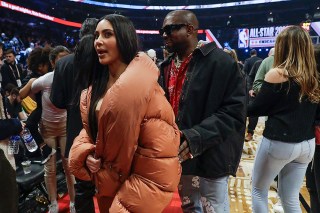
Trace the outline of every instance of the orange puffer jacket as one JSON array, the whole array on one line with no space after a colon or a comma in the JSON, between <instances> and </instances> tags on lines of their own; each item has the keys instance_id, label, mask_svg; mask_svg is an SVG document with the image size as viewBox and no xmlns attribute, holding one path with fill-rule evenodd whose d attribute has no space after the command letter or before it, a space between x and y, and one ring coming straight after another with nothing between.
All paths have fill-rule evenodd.
<instances>
[{"instance_id":1,"label":"orange puffer jacket","mask_svg":"<svg viewBox=\"0 0 320 213\"><path fill-rule=\"evenodd\" d=\"M98 196L115 197L109 212L156 212L161 212L171 200L173 193L177 188L180 179L181 169L177 156L180 139L179 131L175 122L174 114L170 105L164 96L164 92L157 82L159 72L153 61L143 53L139 53L130 63L125 71L108 91L104 97L98 116L98 133L96 143L88 136L88 107L90 106L91 88L82 92L80 105L81 113L84 128L74 142L69 155L69 161L72 173L78 178L84 180L93 180L96 186ZM94 153L96 158L101 158L102 166L97 173L91 174L85 163L88 155Z\"/></svg>"}]
</instances>

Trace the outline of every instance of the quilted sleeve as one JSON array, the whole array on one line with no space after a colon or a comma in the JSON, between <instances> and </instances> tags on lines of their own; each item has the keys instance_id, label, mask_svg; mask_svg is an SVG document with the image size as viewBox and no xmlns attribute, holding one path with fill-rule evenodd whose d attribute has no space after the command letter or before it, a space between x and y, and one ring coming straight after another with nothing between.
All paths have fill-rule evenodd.
<instances>
[{"instance_id":1,"label":"quilted sleeve","mask_svg":"<svg viewBox=\"0 0 320 213\"><path fill-rule=\"evenodd\" d=\"M71 148L69 155L69 165L71 173L76 177L82 180L88 181L91 180L91 174L89 170L86 166L86 159L89 154L94 152L95 148L95 147L91 139L84 128L80 133L75 139Z\"/></svg>"}]
</instances>

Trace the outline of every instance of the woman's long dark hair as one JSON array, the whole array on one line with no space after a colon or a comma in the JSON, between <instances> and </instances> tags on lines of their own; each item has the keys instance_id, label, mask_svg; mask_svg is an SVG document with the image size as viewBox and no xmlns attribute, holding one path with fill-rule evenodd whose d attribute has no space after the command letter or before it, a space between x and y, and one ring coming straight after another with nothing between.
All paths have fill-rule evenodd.
<instances>
[{"instance_id":1,"label":"woman's long dark hair","mask_svg":"<svg viewBox=\"0 0 320 213\"><path fill-rule=\"evenodd\" d=\"M94 37L93 33L84 36L80 39L79 43L76 48L75 52L74 61L74 66L75 72L74 81L77 82L74 89L73 93L74 95L70 105L78 106L79 104L80 97L82 90L89 87L88 80L89 75L92 70L93 65L94 63L96 52L93 46L94 41Z\"/></svg>"},{"instance_id":2,"label":"woman's long dark hair","mask_svg":"<svg viewBox=\"0 0 320 213\"><path fill-rule=\"evenodd\" d=\"M74 57L74 67L73 65L74 73L74 82L75 82L73 90L73 98L68 104L72 106L79 106L80 100L81 91L89 86L87 81L88 81L87 77L92 68L93 64L93 57L95 53L95 50L93 46L94 38L94 33L99 19L93 18L87 18L82 24L79 35L80 40L76 47Z\"/></svg>"},{"instance_id":3,"label":"woman's long dark hair","mask_svg":"<svg viewBox=\"0 0 320 213\"><path fill-rule=\"evenodd\" d=\"M98 23L103 20L107 20L112 25L116 39L118 48L121 56L121 60L126 64L128 64L133 60L136 55L138 51L138 41L136 31L132 22L127 18L121 15L114 14L110 14L105 16L100 19ZM88 80L87 85L92 85L92 91L90 105L89 109L88 120L91 137L95 142L98 130L98 125L96 115L96 108L98 101L102 98L106 91L109 74L108 70L108 66L104 66L100 64L96 52L93 57L93 67L92 71L88 75Z\"/></svg>"}]
</instances>

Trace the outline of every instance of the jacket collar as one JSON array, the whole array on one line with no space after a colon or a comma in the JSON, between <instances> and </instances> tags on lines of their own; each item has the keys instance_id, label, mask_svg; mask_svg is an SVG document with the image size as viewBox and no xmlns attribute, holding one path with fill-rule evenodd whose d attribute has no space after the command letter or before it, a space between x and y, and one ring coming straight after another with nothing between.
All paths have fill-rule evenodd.
<instances>
[{"instance_id":1,"label":"jacket collar","mask_svg":"<svg viewBox=\"0 0 320 213\"><path fill-rule=\"evenodd\" d=\"M215 42L211 42L209 43L204 45L200 47L195 49L193 54L197 53L198 52L199 52L204 56L208 55L210 52L217 48L217 46ZM172 58L173 58L175 53L171 53L160 65L161 67L165 66L171 62Z\"/></svg>"},{"instance_id":2,"label":"jacket collar","mask_svg":"<svg viewBox=\"0 0 320 213\"><path fill-rule=\"evenodd\" d=\"M208 55L210 52L217 48L217 46L215 42L211 42L209 43L204 45L199 48L198 48L194 51L196 52L200 51L204 57L205 56Z\"/></svg>"}]
</instances>

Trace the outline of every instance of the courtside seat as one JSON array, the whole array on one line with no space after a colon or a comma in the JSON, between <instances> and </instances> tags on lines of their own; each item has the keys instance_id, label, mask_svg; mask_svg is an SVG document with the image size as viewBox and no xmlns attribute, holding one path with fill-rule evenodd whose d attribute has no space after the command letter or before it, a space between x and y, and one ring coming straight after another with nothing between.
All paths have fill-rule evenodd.
<instances>
[{"instance_id":1,"label":"courtside seat","mask_svg":"<svg viewBox=\"0 0 320 213\"><path fill-rule=\"evenodd\" d=\"M44 166L38 163L33 163L35 162L31 161L31 173L27 174L24 174L23 169L21 165L17 167L16 174L16 181L18 185L19 189L20 199L24 200L35 188L38 188L47 198L47 193L45 188L43 184L44 180Z\"/></svg>"}]
</instances>

